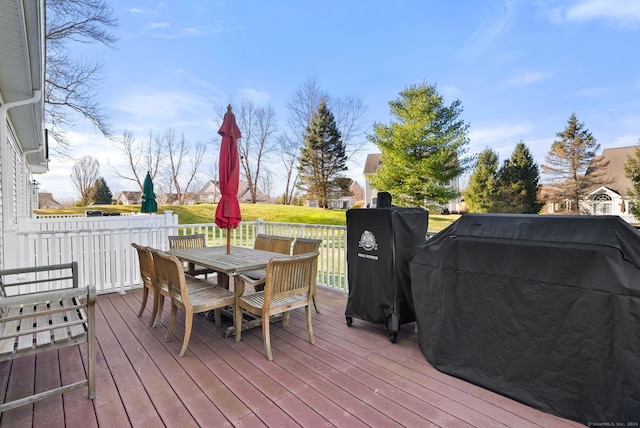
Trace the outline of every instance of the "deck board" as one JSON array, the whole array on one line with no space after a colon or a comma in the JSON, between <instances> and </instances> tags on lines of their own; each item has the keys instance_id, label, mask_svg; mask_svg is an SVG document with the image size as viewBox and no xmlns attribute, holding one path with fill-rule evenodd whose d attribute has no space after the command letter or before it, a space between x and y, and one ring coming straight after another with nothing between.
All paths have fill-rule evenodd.
<instances>
[{"instance_id":1,"label":"deck board","mask_svg":"<svg viewBox=\"0 0 640 428\"><path fill-rule=\"evenodd\" d=\"M99 296L96 315L98 347L97 364L97 397L94 401L86 400L87 392L84 388L0 415L0 427L23 426L45 427L70 426L182 426L278 426L337 426L354 427L375 426L508 427L577 427L581 424L559 418L435 370L424 358L419 349L413 323L402 327L396 344L391 343L383 326L356 320L348 328L344 315L346 296L344 292L318 287L318 300L321 313L312 313L316 345L309 344L303 309L293 312L288 328L283 329L279 322L271 327L274 362L265 358L261 328L244 331L238 344L233 337L224 338L224 330L202 315L195 316L189 348L184 358L178 357L184 331L181 317L170 342L163 341L169 316L167 303L161 326L155 329L148 326L152 302L147 302L147 309L141 318L137 317L141 296L141 290ZM0 363L0 394L17 397L33 388L73 380L84 367L85 346L81 345L38 356Z\"/></svg>"}]
</instances>

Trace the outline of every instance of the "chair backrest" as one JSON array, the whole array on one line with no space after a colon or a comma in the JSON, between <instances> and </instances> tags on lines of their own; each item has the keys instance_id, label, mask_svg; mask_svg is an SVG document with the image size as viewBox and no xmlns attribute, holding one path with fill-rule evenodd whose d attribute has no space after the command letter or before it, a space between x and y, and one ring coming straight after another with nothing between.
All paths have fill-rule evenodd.
<instances>
[{"instance_id":1,"label":"chair backrest","mask_svg":"<svg viewBox=\"0 0 640 428\"><path fill-rule=\"evenodd\" d=\"M135 243L130 244L136 249L138 255L141 278L143 286L154 290L157 284L157 280L156 271L152 255L148 248Z\"/></svg>"},{"instance_id":2,"label":"chair backrest","mask_svg":"<svg viewBox=\"0 0 640 428\"><path fill-rule=\"evenodd\" d=\"M166 296L168 288L168 279L165 267L161 262L159 253L164 253L160 250L151 247L147 247L147 249L152 258L154 264L155 270L156 283L159 291L164 293Z\"/></svg>"},{"instance_id":3,"label":"chair backrest","mask_svg":"<svg viewBox=\"0 0 640 428\"><path fill-rule=\"evenodd\" d=\"M318 252L292 256L282 259L271 259L268 264L264 293L264 298L265 306L269 306L271 300L283 298L294 295L301 294L309 296L312 284L315 280L317 269L317 264Z\"/></svg>"},{"instance_id":4,"label":"chair backrest","mask_svg":"<svg viewBox=\"0 0 640 428\"><path fill-rule=\"evenodd\" d=\"M192 234L194 235L172 236L168 237L171 250L188 249L195 248L201 248L206 247L206 240L204 234Z\"/></svg>"},{"instance_id":5,"label":"chair backrest","mask_svg":"<svg viewBox=\"0 0 640 428\"><path fill-rule=\"evenodd\" d=\"M170 298L178 298L186 308L191 306L189 299L183 267L180 261L174 256L158 250L154 251L154 259L156 266L157 276L159 284L166 284Z\"/></svg>"},{"instance_id":6,"label":"chair backrest","mask_svg":"<svg viewBox=\"0 0 640 428\"><path fill-rule=\"evenodd\" d=\"M254 249L260 250L269 251L269 249L271 241L271 235L262 234L258 234L255 239L254 244Z\"/></svg>"},{"instance_id":7,"label":"chair backrest","mask_svg":"<svg viewBox=\"0 0 640 428\"><path fill-rule=\"evenodd\" d=\"M302 238L296 238L293 244L293 249L292 251L293 255L305 254L311 252L318 251L321 244L322 240L318 239Z\"/></svg>"},{"instance_id":8,"label":"chair backrest","mask_svg":"<svg viewBox=\"0 0 640 428\"><path fill-rule=\"evenodd\" d=\"M269 248L269 251L284 254L291 254L291 244L295 238L291 237L275 236L271 236L271 240Z\"/></svg>"}]
</instances>

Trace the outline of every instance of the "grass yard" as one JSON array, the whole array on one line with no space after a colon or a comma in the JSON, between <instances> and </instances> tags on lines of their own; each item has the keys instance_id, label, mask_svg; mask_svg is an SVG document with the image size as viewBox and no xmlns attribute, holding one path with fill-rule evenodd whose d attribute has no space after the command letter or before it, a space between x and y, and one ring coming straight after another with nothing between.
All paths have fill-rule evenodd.
<instances>
[{"instance_id":1,"label":"grass yard","mask_svg":"<svg viewBox=\"0 0 640 428\"><path fill-rule=\"evenodd\" d=\"M269 222L297 223L331 225L346 225L346 216L344 210L330 210L315 208L269 204L240 204L243 221L254 221L260 218ZM158 206L158 212L162 213L166 210L170 210L179 215L179 224L213 223L216 204L197 204L195 205L169 206ZM66 214L83 214L88 210L99 210L106 212L136 213L140 211L140 206L110 205L103 206L71 207L58 209L34 210L37 215ZM429 215L429 231L440 231L455 221L460 215L438 215Z\"/></svg>"}]
</instances>

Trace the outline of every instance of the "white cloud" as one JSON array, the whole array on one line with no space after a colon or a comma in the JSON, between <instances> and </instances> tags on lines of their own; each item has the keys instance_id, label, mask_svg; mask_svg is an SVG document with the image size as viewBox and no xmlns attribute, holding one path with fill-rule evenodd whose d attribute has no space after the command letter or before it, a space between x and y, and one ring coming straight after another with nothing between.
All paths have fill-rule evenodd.
<instances>
[{"instance_id":1,"label":"white cloud","mask_svg":"<svg viewBox=\"0 0 640 428\"><path fill-rule=\"evenodd\" d=\"M469 133L470 145L469 149L472 154L481 152L488 147L497 152L502 160L506 158L511 154L516 144L522 140L528 145L526 138L534 129L532 125L528 123L500 123L493 126L489 127L471 129Z\"/></svg>"},{"instance_id":2,"label":"white cloud","mask_svg":"<svg viewBox=\"0 0 640 428\"><path fill-rule=\"evenodd\" d=\"M597 98L605 96L611 92L611 88L605 87L593 87L591 88L585 88L574 92L568 95L573 97L586 98Z\"/></svg>"},{"instance_id":3,"label":"white cloud","mask_svg":"<svg viewBox=\"0 0 640 428\"><path fill-rule=\"evenodd\" d=\"M549 16L553 22L562 22L567 21L584 22L602 19L619 27L626 28L635 28L640 26L640 2L631 0L579 0L572 5L566 8L557 8L549 11Z\"/></svg>"},{"instance_id":4,"label":"white cloud","mask_svg":"<svg viewBox=\"0 0 640 428\"><path fill-rule=\"evenodd\" d=\"M441 93L445 98L450 99L458 98L462 92L458 87L450 85L443 85L440 87L439 85L438 89L441 89Z\"/></svg>"},{"instance_id":5,"label":"white cloud","mask_svg":"<svg viewBox=\"0 0 640 428\"><path fill-rule=\"evenodd\" d=\"M527 86L539 82L547 77L544 72L534 71L530 71L526 72L521 72L511 77L506 81L506 85L511 86L518 87Z\"/></svg>"},{"instance_id":6,"label":"white cloud","mask_svg":"<svg viewBox=\"0 0 640 428\"><path fill-rule=\"evenodd\" d=\"M477 55L485 51L500 34L510 25L514 18L515 13L513 1L509 0L503 0L504 10L500 10L489 18L481 17L481 21L479 26L468 41L464 49L464 52L471 55Z\"/></svg>"},{"instance_id":7,"label":"white cloud","mask_svg":"<svg viewBox=\"0 0 640 428\"><path fill-rule=\"evenodd\" d=\"M147 28L152 29L162 28L166 28L171 26L171 24L167 22L155 22L153 23L149 24L145 27Z\"/></svg>"},{"instance_id":8,"label":"white cloud","mask_svg":"<svg viewBox=\"0 0 640 428\"><path fill-rule=\"evenodd\" d=\"M160 90L148 87L140 87L136 88L130 88L123 92L127 94L120 99L114 108L124 113L126 118L124 121L130 124L141 123L148 125L148 128L155 128L164 129L175 126L179 122L202 121L206 118L214 119L213 105L212 101L195 92L175 90Z\"/></svg>"},{"instance_id":9,"label":"white cloud","mask_svg":"<svg viewBox=\"0 0 640 428\"><path fill-rule=\"evenodd\" d=\"M636 146L640 145L640 136L632 134L628 134L626 135L622 135L618 136L612 141L608 144L605 145L608 147L621 147Z\"/></svg>"},{"instance_id":10,"label":"white cloud","mask_svg":"<svg viewBox=\"0 0 640 428\"><path fill-rule=\"evenodd\" d=\"M188 36L197 36L201 34L202 32L201 30L197 28L190 27L188 28L183 28L181 32L183 35Z\"/></svg>"},{"instance_id":11,"label":"white cloud","mask_svg":"<svg viewBox=\"0 0 640 428\"><path fill-rule=\"evenodd\" d=\"M259 105L268 104L271 98L270 93L261 91L251 88L244 88L239 91L241 98L253 101L255 104Z\"/></svg>"}]
</instances>

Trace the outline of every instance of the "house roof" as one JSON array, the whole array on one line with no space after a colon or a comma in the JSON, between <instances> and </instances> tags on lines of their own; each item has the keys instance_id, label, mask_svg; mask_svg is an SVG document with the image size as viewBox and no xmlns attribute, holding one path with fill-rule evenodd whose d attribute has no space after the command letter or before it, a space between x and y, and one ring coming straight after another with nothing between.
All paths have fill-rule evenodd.
<instances>
[{"instance_id":1,"label":"house roof","mask_svg":"<svg viewBox=\"0 0 640 428\"><path fill-rule=\"evenodd\" d=\"M600 157L609 162L606 170L605 179L605 186L621 195L628 195L630 189L633 189L633 183L625 174L624 167L627 162L629 157L634 157L639 146L629 146L631 147L612 148L604 149Z\"/></svg>"},{"instance_id":2,"label":"house roof","mask_svg":"<svg viewBox=\"0 0 640 428\"><path fill-rule=\"evenodd\" d=\"M41 208L52 208L59 207L60 203L56 201L53 197L52 193L43 192L39 192L38 195L38 207Z\"/></svg>"},{"instance_id":3,"label":"house roof","mask_svg":"<svg viewBox=\"0 0 640 428\"><path fill-rule=\"evenodd\" d=\"M127 199L131 204L136 204L141 203L142 197L142 192L138 191L123 191L119 197L118 199L122 198L123 197Z\"/></svg>"},{"instance_id":4,"label":"house roof","mask_svg":"<svg viewBox=\"0 0 640 428\"><path fill-rule=\"evenodd\" d=\"M36 1L4 0L0 3L0 103L5 104L29 100L39 93L40 97L38 102L8 108L7 113L18 141L26 155L27 162L34 167L33 172L46 172L47 165L46 141L44 127L44 36L43 32L44 10L39 9L42 2Z\"/></svg>"},{"instance_id":5,"label":"house roof","mask_svg":"<svg viewBox=\"0 0 640 428\"><path fill-rule=\"evenodd\" d=\"M239 183L237 196L240 201L250 201L251 197L251 194L249 190L249 186L246 181L242 181ZM220 193L217 181L211 180L202 188L201 193ZM267 200L266 195L258 189L256 192L256 199L259 203Z\"/></svg>"},{"instance_id":6,"label":"house roof","mask_svg":"<svg viewBox=\"0 0 640 428\"><path fill-rule=\"evenodd\" d=\"M381 154L377 153L379 154L368 154L366 160L363 172L363 174L370 174L375 173L378 168L379 164L380 164Z\"/></svg>"}]
</instances>

